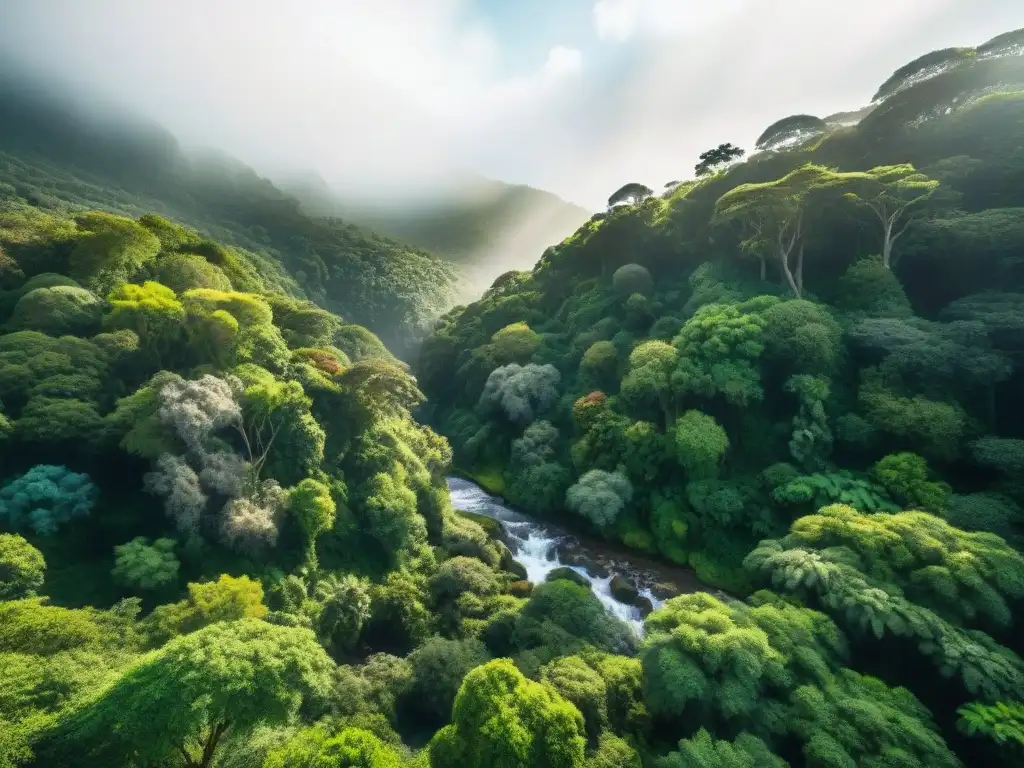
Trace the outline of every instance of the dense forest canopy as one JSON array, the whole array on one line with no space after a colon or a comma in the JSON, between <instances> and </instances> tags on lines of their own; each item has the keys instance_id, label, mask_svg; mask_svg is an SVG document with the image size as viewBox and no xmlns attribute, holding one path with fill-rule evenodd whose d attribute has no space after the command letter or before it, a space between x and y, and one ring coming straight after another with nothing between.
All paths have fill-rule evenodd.
<instances>
[{"instance_id":1,"label":"dense forest canopy","mask_svg":"<svg viewBox=\"0 0 1024 768\"><path fill-rule=\"evenodd\" d=\"M1019 30L976 47L948 49L916 58L881 84L870 106L825 117L792 115L767 126L744 162L736 145L724 143L700 155L693 181L671 181L660 196L632 182L612 194L609 209L548 250L533 270L499 277L482 299L449 312L426 341L414 369L428 401L420 411L443 434L450 438L455 464L521 509L689 567L707 582L745 602L676 597L649 618L641 655L644 696L658 738L690 734L677 751L651 765L768 765L772 751L791 765L890 765L895 747L883 731L900 735L901 765L1013 764L1024 754L1020 693L1024 690L1019 626L1015 626L1024 593L1024 36ZM812 627L826 628L829 641L802 638L781 616L763 624L752 616L772 605ZM861 734L831 732L829 723L853 717ZM807 654L824 642L814 669L799 672ZM803 662L776 642L800 646Z\"/></svg>"},{"instance_id":2,"label":"dense forest canopy","mask_svg":"<svg viewBox=\"0 0 1024 768\"><path fill-rule=\"evenodd\" d=\"M312 218L252 172L209 158L182 175L178 148L162 133L75 132L26 113L0 155L0 768L403 768L785 768L1019 766L1024 758L1024 645L1019 620L1024 593L1024 279L1019 252L1024 241L1024 31L1015 31L976 48L936 52L899 69L860 114L787 118L771 127L753 156L726 142L700 155L693 180L671 183L662 195L631 181L576 233L544 252L534 270L502 274L478 302L450 310L430 333L411 371L385 345L411 336L451 277L444 262L335 222ZM689 569L717 591L674 595L646 617L643 634L613 616L573 569L560 568L535 585L490 521L453 510L444 476L455 467L528 513Z\"/></svg>"},{"instance_id":3,"label":"dense forest canopy","mask_svg":"<svg viewBox=\"0 0 1024 768\"><path fill-rule=\"evenodd\" d=\"M0 74L0 198L19 199L54 213L74 213L95 208L133 217L153 212L198 228L209 241L204 247L246 251L242 258L256 265L255 270L272 281L271 288L309 299L352 322L372 328L397 354L408 355L434 317L452 304L458 271L455 265L424 250L392 240L338 218L307 213L298 200L229 156L211 152L185 152L171 134L156 126L92 110L43 91L32 81L7 72Z\"/></svg>"}]
</instances>

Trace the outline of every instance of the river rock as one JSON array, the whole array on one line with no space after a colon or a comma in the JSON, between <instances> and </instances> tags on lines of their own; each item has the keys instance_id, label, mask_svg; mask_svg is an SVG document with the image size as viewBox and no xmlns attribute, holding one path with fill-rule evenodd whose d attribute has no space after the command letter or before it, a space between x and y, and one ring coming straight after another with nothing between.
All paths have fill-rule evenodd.
<instances>
[{"instance_id":1,"label":"river rock","mask_svg":"<svg viewBox=\"0 0 1024 768\"><path fill-rule=\"evenodd\" d=\"M580 567L587 571L587 573L596 578L606 578L610 575L608 569L602 564L593 558L579 551L564 551L560 553L560 560L568 565Z\"/></svg>"},{"instance_id":2,"label":"river rock","mask_svg":"<svg viewBox=\"0 0 1024 768\"><path fill-rule=\"evenodd\" d=\"M641 616L645 618L654 611L654 607L652 601L648 598L642 595L637 598L634 605L639 609Z\"/></svg>"},{"instance_id":3,"label":"river rock","mask_svg":"<svg viewBox=\"0 0 1024 768\"><path fill-rule=\"evenodd\" d=\"M589 589L590 589L590 583L586 577L571 568L563 566L553 570L547 575L546 580L548 582L559 580L567 580Z\"/></svg>"},{"instance_id":4,"label":"river rock","mask_svg":"<svg viewBox=\"0 0 1024 768\"><path fill-rule=\"evenodd\" d=\"M627 577L617 573L611 580L609 587L612 595L619 602L629 605L636 605L640 596L637 588L633 582Z\"/></svg>"}]
</instances>

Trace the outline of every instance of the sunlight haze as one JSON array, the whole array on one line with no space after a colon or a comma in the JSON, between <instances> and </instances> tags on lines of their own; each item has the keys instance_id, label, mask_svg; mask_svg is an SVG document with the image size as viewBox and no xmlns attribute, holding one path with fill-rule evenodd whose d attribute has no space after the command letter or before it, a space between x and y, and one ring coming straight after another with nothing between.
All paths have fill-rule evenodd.
<instances>
[{"instance_id":1,"label":"sunlight haze","mask_svg":"<svg viewBox=\"0 0 1024 768\"><path fill-rule=\"evenodd\" d=\"M823 115L864 106L876 88L910 53L966 44L1024 23L1024 10L1013 0L868 0L823 4L806 0L761 3L750 0L579 0L504 2L497 0L336 0L140 3L129 0L2 2L0 48L23 65L129 105L170 128L183 142L221 147L266 174L312 168L337 188L358 188L363 195L403 193L414 197L439 192L454 168L540 188L592 209L602 208L608 194L627 180L639 180L656 189L669 180L688 176L698 153L724 140L749 148L762 129L781 115L800 112Z\"/></svg>"}]
</instances>

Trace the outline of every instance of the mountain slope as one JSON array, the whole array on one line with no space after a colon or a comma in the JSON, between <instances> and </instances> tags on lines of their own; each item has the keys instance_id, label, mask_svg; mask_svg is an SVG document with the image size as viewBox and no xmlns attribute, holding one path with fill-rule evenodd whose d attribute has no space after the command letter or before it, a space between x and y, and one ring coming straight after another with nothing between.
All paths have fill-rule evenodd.
<instances>
[{"instance_id":1,"label":"mountain slope","mask_svg":"<svg viewBox=\"0 0 1024 768\"><path fill-rule=\"evenodd\" d=\"M153 211L193 226L212 238L248 250L275 272L269 262L279 262L289 289L376 331L399 355L413 347L426 323L451 303L456 270L452 264L425 251L402 244L339 219L313 216L302 210L298 201L240 162L219 153L186 153L166 130L104 109L91 108L64 94L42 91L32 82L0 77L0 181L7 194L40 206L102 209L136 216Z\"/></svg>"},{"instance_id":2,"label":"mountain slope","mask_svg":"<svg viewBox=\"0 0 1024 768\"><path fill-rule=\"evenodd\" d=\"M521 185L512 185L466 173L446 186L446 190L435 200L409 205L367 202L334 190L316 174L305 174L281 182L281 186L302 201L303 207L313 215L339 216L416 247L430 251L459 264L472 285L483 288L502 272L531 268L546 247L563 239L590 217L591 213L548 192Z\"/></svg>"}]
</instances>

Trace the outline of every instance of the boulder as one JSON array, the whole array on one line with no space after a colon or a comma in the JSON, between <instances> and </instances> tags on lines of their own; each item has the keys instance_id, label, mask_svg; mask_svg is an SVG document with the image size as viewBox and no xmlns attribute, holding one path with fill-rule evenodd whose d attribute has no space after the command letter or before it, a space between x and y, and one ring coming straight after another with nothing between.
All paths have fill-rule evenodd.
<instances>
[{"instance_id":1,"label":"boulder","mask_svg":"<svg viewBox=\"0 0 1024 768\"><path fill-rule=\"evenodd\" d=\"M617 573L611 580L609 587L612 595L619 602L629 605L636 605L640 596L637 588L633 582L627 577Z\"/></svg>"},{"instance_id":2,"label":"boulder","mask_svg":"<svg viewBox=\"0 0 1024 768\"><path fill-rule=\"evenodd\" d=\"M590 575L597 578L607 578L610 574L608 569L598 561L580 551L566 551L559 554L560 558L565 564L584 568Z\"/></svg>"},{"instance_id":3,"label":"boulder","mask_svg":"<svg viewBox=\"0 0 1024 768\"><path fill-rule=\"evenodd\" d=\"M526 567L521 563L515 560L510 550L504 546L500 563L500 568L505 571L514 575L520 580L528 580L528 573Z\"/></svg>"},{"instance_id":4,"label":"boulder","mask_svg":"<svg viewBox=\"0 0 1024 768\"><path fill-rule=\"evenodd\" d=\"M648 598L644 596L639 596L634 604L639 610L642 617L645 618L654 611L654 607L652 601Z\"/></svg>"},{"instance_id":5,"label":"boulder","mask_svg":"<svg viewBox=\"0 0 1024 768\"><path fill-rule=\"evenodd\" d=\"M569 567L562 566L551 571L546 578L547 583L561 579L567 580L589 589L590 583L586 577Z\"/></svg>"}]
</instances>

